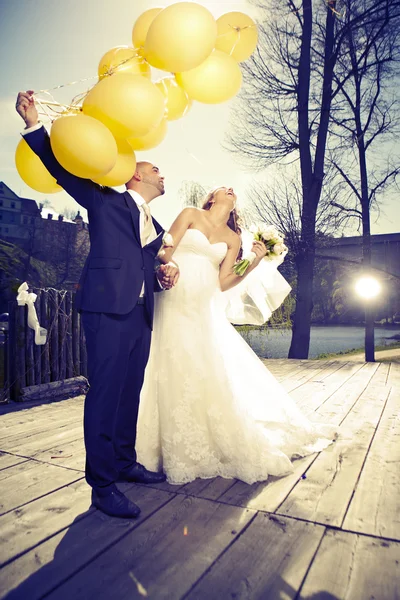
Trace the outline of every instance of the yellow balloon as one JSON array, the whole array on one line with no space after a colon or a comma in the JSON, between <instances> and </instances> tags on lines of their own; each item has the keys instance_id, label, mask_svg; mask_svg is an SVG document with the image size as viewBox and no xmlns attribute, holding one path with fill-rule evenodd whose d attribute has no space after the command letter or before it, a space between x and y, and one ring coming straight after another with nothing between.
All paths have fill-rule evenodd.
<instances>
[{"instance_id":1,"label":"yellow balloon","mask_svg":"<svg viewBox=\"0 0 400 600\"><path fill-rule=\"evenodd\" d=\"M134 150L146 150L151 149L159 145L163 141L166 136L167 132L167 120L163 119L160 124L146 135L142 137L132 138L128 138L128 142Z\"/></svg>"},{"instance_id":2,"label":"yellow balloon","mask_svg":"<svg viewBox=\"0 0 400 600\"><path fill-rule=\"evenodd\" d=\"M144 47L147 34L150 26L154 19L163 9L161 8L153 8L148 10L141 14L134 24L132 35L133 46L138 49Z\"/></svg>"},{"instance_id":3,"label":"yellow balloon","mask_svg":"<svg viewBox=\"0 0 400 600\"><path fill-rule=\"evenodd\" d=\"M128 142L120 139L116 141L118 149L118 153L117 160L113 168L107 174L100 177L93 178L93 181L104 186L119 186L128 182L132 177L136 168L136 158L132 148Z\"/></svg>"},{"instance_id":4,"label":"yellow balloon","mask_svg":"<svg viewBox=\"0 0 400 600\"><path fill-rule=\"evenodd\" d=\"M55 178L50 174L37 155L31 149L23 137L19 142L16 149L15 158L16 167L19 174L23 181L30 187L38 192L50 194L62 191L62 189L57 183Z\"/></svg>"},{"instance_id":5,"label":"yellow balloon","mask_svg":"<svg viewBox=\"0 0 400 600\"><path fill-rule=\"evenodd\" d=\"M52 126L50 136L51 147L57 160L67 171L79 177L91 179L109 172L115 164L117 159L117 144L111 132L99 121L89 116L82 115L64 116L57 119Z\"/></svg>"},{"instance_id":6,"label":"yellow balloon","mask_svg":"<svg viewBox=\"0 0 400 600\"><path fill-rule=\"evenodd\" d=\"M138 53L134 48L130 48L127 46L118 46L109 50L102 58L99 63L98 72L99 78L101 79L116 72L121 73L129 73L135 75L141 75L151 79L151 70L149 64Z\"/></svg>"},{"instance_id":7,"label":"yellow balloon","mask_svg":"<svg viewBox=\"0 0 400 600\"><path fill-rule=\"evenodd\" d=\"M215 45L217 33L216 21L210 12L204 7L198 4L190 2L180 2L167 7L158 14L150 25L144 48L144 56L152 66L157 68L175 73L190 70L201 64L211 53Z\"/></svg>"},{"instance_id":8,"label":"yellow balloon","mask_svg":"<svg viewBox=\"0 0 400 600\"><path fill-rule=\"evenodd\" d=\"M242 62L249 58L255 49L257 44L258 36L257 27L254 21L246 14L239 12L231 12L223 15L217 19L218 34L215 48L230 55L238 62Z\"/></svg>"},{"instance_id":9,"label":"yellow balloon","mask_svg":"<svg viewBox=\"0 0 400 600\"><path fill-rule=\"evenodd\" d=\"M158 88L149 80L141 76L124 73L117 73L100 81L90 90L83 103L83 113L99 120L107 126L117 139L144 135L159 124L165 113L165 98Z\"/></svg>"},{"instance_id":10,"label":"yellow balloon","mask_svg":"<svg viewBox=\"0 0 400 600\"><path fill-rule=\"evenodd\" d=\"M200 102L208 104L215 104L224 102L236 95L241 86L242 80L242 76L240 68L235 60L228 55L215 49L214 51L200 66L187 72L177 74L176 79L179 85L182 86L191 98Z\"/></svg>"},{"instance_id":11,"label":"yellow balloon","mask_svg":"<svg viewBox=\"0 0 400 600\"><path fill-rule=\"evenodd\" d=\"M186 114L192 105L192 101L182 87L178 85L174 77L165 77L154 84L159 88L166 98L166 118L170 121L178 119L186 115Z\"/></svg>"}]
</instances>

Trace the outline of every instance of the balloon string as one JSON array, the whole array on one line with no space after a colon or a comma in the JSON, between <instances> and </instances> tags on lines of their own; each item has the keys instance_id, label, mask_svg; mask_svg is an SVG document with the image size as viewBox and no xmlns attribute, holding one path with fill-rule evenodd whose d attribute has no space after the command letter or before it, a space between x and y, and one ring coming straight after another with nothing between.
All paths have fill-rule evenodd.
<instances>
[{"instance_id":1,"label":"balloon string","mask_svg":"<svg viewBox=\"0 0 400 600\"><path fill-rule=\"evenodd\" d=\"M42 103L40 99L36 98L36 101L39 105L42 111L43 111L42 114L46 115L50 120L52 123L54 119L53 119L51 114L49 112L45 104Z\"/></svg>"},{"instance_id":2,"label":"balloon string","mask_svg":"<svg viewBox=\"0 0 400 600\"><path fill-rule=\"evenodd\" d=\"M39 113L42 116L47 116L51 123L59 116L73 112L80 112L81 108L78 100L80 96L76 96L72 101L71 104L62 104L55 100L52 95L48 92L43 91L42 93L44 93L50 97L50 100L38 97L38 92L34 94L34 97L41 110Z\"/></svg>"},{"instance_id":3,"label":"balloon string","mask_svg":"<svg viewBox=\"0 0 400 600\"><path fill-rule=\"evenodd\" d=\"M79 108L73 100L71 104L62 104L55 100L55 99L50 92L43 91L41 92L49 96L50 100L45 99L37 97L38 91L34 95L35 100L40 104L44 111L43 105L50 107L52 111L58 115L69 110L75 109L78 110ZM61 109L61 111L56 109L56 108Z\"/></svg>"},{"instance_id":4,"label":"balloon string","mask_svg":"<svg viewBox=\"0 0 400 600\"><path fill-rule=\"evenodd\" d=\"M236 41L232 47L231 51L230 51L229 55L232 56L236 48L240 41L241 35L241 30L240 30L236 33L238 33L238 36Z\"/></svg>"},{"instance_id":5,"label":"balloon string","mask_svg":"<svg viewBox=\"0 0 400 600\"><path fill-rule=\"evenodd\" d=\"M233 30L240 35L240 32L251 28L257 27L256 24L253 24L242 27L238 27L230 24L227 25ZM227 31L227 32L217 35L217 39L218 38L224 37L231 34L232 33L231 31Z\"/></svg>"},{"instance_id":6,"label":"balloon string","mask_svg":"<svg viewBox=\"0 0 400 600\"><path fill-rule=\"evenodd\" d=\"M237 35L237 39L233 46L232 47L230 52L229 53L230 56L232 56L237 46L240 42L241 36L241 32L247 29L253 28L257 26L254 24L248 25L243 27L239 27L229 24L228 25ZM226 36L231 34L233 32L229 31L225 33L218 35L217 38L225 37Z\"/></svg>"},{"instance_id":7,"label":"balloon string","mask_svg":"<svg viewBox=\"0 0 400 600\"><path fill-rule=\"evenodd\" d=\"M175 78L175 76L171 76L173 77L165 77L159 80L157 83L162 85L164 91L166 96L168 95L168 89L166 83L166 79L170 80L172 85L178 88L180 87ZM182 90L185 94L187 98L187 103L181 118L183 118L187 113L191 106L191 101L186 91L181 88ZM168 109L166 109L166 114L168 114Z\"/></svg>"},{"instance_id":8,"label":"balloon string","mask_svg":"<svg viewBox=\"0 0 400 600\"><path fill-rule=\"evenodd\" d=\"M184 141L185 147L184 145L186 153L192 158L199 164L202 166L203 166L203 164L189 149L185 142ZM186 142L186 130L181 120L180 125L181 129L184 135L184 138Z\"/></svg>"},{"instance_id":9,"label":"balloon string","mask_svg":"<svg viewBox=\"0 0 400 600\"><path fill-rule=\"evenodd\" d=\"M87 91L77 95L72 98L71 104L62 104L56 101L50 93L52 91L60 89L95 79L98 79L98 75L92 75L91 77L87 77L66 83L62 83L51 88L35 92L35 98L46 115L53 121L52 116L45 110L44 105L53 107L57 107L62 109L61 113L53 108L52 107L53 112L59 115L75 109L78 110L81 106L83 101L91 90L96 84L90 86L90 87ZM137 59L139 64L144 64L148 62L140 54L137 48L132 48L133 55L123 60L114 66L106 70L102 75L104 77L108 77L113 74L123 65L132 60ZM51 102L37 98L36 94L47 94L51 97Z\"/></svg>"},{"instance_id":10,"label":"balloon string","mask_svg":"<svg viewBox=\"0 0 400 600\"><path fill-rule=\"evenodd\" d=\"M130 57L126 59L125 59L116 65L106 70L102 75L104 78L104 76L108 76L113 74L123 65L135 59L137 59L139 64L143 65L144 64L148 64L144 57L140 55L140 53L138 49L133 49L131 50L135 53Z\"/></svg>"},{"instance_id":11,"label":"balloon string","mask_svg":"<svg viewBox=\"0 0 400 600\"><path fill-rule=\"evenodd\" d=\"M44 89L35 92L34 96L42 111L42 114L46 116L53 122L55 115L59 116L72 111L80 111L83 102L90 91L97 83L90 86L88 90L75 96L72 100L70 104L62 104L56 101L50 92L81 83L93 80L99 77L96 75L62 84L60 84L52 88ZM114 66L106 70L102 75L103 78L112 75L123 65L133 60L137 60L140 65L148 64L138 48L132 48L132 56L123 60ZM257 27L253 24L241 28L229 24L229 27L235 31L239 35L230 52L231 56L240 40L241 31L247 29ZM47 94L52 99L49 101L38 98L37 94ZM232 33L229 31L216 37L223 37ZM189 102L184 113L185 115L189 107ZM51 115L48 110L49 106L53 113ZM198 159L189 153L196 161ZM166 92L165 83L162 83Z\"/></svg>"},{"instance_id":12,"label":"balloon string","mask_svg":"<svg viewBox=\"0 0 400 600\"><path fill-rule=\"evenodd\" d=\"M56 101L50 93L52 91L61 89L76 84L98 79L97 75L58 85L52 88L44 89L35 92L34 96L40 107L43 115L47 116L52 123L54 120L54 115L58 115L68 112L81 109L82 103L91 89L97 84L97 82L84 92L74 96L70 104L62 104ZM137 59L139 64L144 64L148 62L139 54L138 49L132 49L133 56L123 60L103 73L102 76L104 78L113 74L123 65L134 59ZM49 101L38 98L36 94L47 94L52 99ZM45 106L50 107L54 114L52 116L45 108ZM56 110L57 108L62 110Z\"/></svg>"},{"instance_id":13,"label":"balloon string","mask_svg":"<svg viewBox=\"0 0 400 600\"><path fill-rule=\"evenodd\" d=\"M192 104L192 102L188 95L187 97L187 101L188 99L186 106L184 110L181 118L185 117L190 108Z\"/></svg>"},{"instance_id":14,"label":"balloon string","mask_svg":"<svg viewBox=\"0 0 400 600\"><path fill-rule=\"evenodd\" d=\"M57 90L66 87L80 83L95 79L98 79L98 76L92 76L86 78L70 82L56 86L55 87L42 90L40 90L36 93L48 93L51 91Z\"/></svg>"},{"instance_id":15,"label":"balloon string","mask_svg":"<svg viewBox=\"0 0 400 600\"><path fill-rule=\"evenodd\" d=\"M36 93L46 93L66 87L95 79L99 79L97 75L96 76L92 76L78 80L77 80L63 84L58 85L52 88L40 90ZM104 76L108 76L112 74L122 65L135 58L138 58L140 63L142 64L147 62L139 53L138 49L132 48L133 51L137 52L137 54L122 61L109 70L104 73Z\"/></svg>"}]
</instances>

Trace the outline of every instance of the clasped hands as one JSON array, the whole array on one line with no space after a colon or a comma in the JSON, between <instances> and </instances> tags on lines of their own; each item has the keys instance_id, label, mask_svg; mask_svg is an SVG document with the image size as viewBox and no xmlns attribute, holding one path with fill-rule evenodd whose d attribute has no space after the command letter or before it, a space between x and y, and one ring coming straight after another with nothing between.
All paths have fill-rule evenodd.
<instances>
[{"instance_id":1,"label":"clasped hands","mask_svg":"<svg viewBox=\"0 0 400 600\"><path fill-rule=\"evenodd\" d=\"M175 286L179 278L179 267L175 262L171 261L165 264L162 264L158 267L156 272L158 280L161 286L164 290L168 290Z\"/></svg>"}]
</instances>

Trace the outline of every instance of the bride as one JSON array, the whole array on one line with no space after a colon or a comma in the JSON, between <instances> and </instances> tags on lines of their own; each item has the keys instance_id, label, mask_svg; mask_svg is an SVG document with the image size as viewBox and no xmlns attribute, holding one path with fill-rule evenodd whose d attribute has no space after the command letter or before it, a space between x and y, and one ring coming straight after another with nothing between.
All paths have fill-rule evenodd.
<instances>
[{"instance_id":1,"label":"bride","mask_svg":"<svg viewBox=\"0 0 400 600\"><path fill-rule=\"evenodd\" d=\"M228 321L224 296L247 277L254 277L267 251L263 243L254 241L252 250L257 257L242 278L232 271L241 249L241 237L235 208L236 198L232 188L221 187L209 194L202 209L185 208L170 228L175 247L166 249L161 261L167 264L173 255L180 267L180 279L173 289L157 296L151 351L140 402L136 448L139 461L151 470L164 469L170 484L183 484L198 478L222 477L239 479L250 484L267 479L269 475L280 476L294 471L291 459L322 450L330 444L336 433L333 427L313 424L303 415L289 396Z\"/></svg>"}]
</instances>

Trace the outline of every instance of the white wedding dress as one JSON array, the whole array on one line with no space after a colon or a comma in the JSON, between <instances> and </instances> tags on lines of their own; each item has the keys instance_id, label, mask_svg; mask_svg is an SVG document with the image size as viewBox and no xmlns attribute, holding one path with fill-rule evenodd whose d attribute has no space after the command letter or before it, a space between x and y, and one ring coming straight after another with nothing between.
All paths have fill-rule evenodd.
<instances>
[{"instance_id":1,"label":"white wedding dress","mask_svg":"<svg viewBox=\"0 0 400 600\"><path fill-rule=\"evenodd\" d=\"M312 424L300 411L293 401L229 322L225 313L226 304L219 286L219 266L228 251L224 242L211 244L203 233L195 229L189 229L184 235L174 255L181 272L178 284L170 291L157 294L151 351L140 401L136 448L139 461L151 470L164 470L170 483L181 484L199 478L212 478L216 476L239 479L250 484L267 479L269 475L281 476L293 471L292 458L306 455L323 449L330 444L336 433L333 427Z\"/></svg>"}]
</instances>

